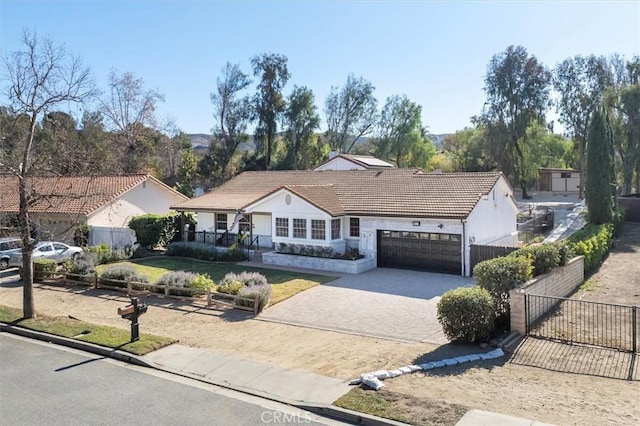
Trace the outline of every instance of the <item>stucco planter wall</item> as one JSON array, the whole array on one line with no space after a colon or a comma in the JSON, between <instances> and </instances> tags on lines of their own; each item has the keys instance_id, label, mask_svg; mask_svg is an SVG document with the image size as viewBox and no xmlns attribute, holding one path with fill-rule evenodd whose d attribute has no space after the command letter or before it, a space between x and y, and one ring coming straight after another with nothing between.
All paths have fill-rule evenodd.
<instances>
[{"instance_id":1,"label":"stucco planter wall","mask_svg":"<svg viewBox=\"0 0 640 426\"><path fill-rule=\"evenodd\" d=\"M333 259L305 256L294 255L271 252L262 254L262 259L263 263L273 265L294 267L327 271L351 274L358 274L376 268L376 261L375 257L366 257L362 259L354 260Z\"/></svg>"},{"instance_id":2,"label":"stucco planter wall","mask_svg":"<svg viewBox=\"0 0 640 426\"><path fill-rule=\"evenodd\" d=\"M558 267L547 273L534 278L526 283L521 287L510 291L510 316L511 330L516 331L522 335L526 335L526 318L525 295L529 294L558 297L566 297L573 293L584 281L584 256L579 256L569 261L566 266ZM534 321L546 313L545 309L536 309L536 317L530 317L530 321Z\"/></svg>"}]
</instances>

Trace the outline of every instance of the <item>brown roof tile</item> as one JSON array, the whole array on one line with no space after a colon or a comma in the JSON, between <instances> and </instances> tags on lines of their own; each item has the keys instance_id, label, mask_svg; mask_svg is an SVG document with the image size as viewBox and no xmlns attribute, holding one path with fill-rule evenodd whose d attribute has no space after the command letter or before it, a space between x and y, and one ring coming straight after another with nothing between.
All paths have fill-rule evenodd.
<instances>
[{"instance_id":1,"label":"brown roof tile","mask_svg":"<svg viewBox=\"0 0 640 426\"><path fill-rule=\"evenodd\" d=\"M502 174L498 172L480 173L427 174L418 169L392 168L394 169L350 171L275 171L242 173L210 193L173 206L174 209L182 211L241 210L256 201L282 188L287 188L333 215L342 215L457 218L464 218L468 216L483 194L488 194Z\"/></svg>"},{"instance_id":2,"label":"brown roof tile","mask_svg":"<svg viewBox=\"0 0 640 426\"><path fill-rule=\"evenodd\" d=\"M30 212L38 212L88 215L148 179L152 179L162 186L166 185L147 174L133 174L129 175L92 176L42 177L28 177L28 189L33 195L33 201L30 207ZM0 176L0 212L19 212L18 178L14 176ZM175 191L168 187L170 191Z\"/></svg>"}]
</instances>

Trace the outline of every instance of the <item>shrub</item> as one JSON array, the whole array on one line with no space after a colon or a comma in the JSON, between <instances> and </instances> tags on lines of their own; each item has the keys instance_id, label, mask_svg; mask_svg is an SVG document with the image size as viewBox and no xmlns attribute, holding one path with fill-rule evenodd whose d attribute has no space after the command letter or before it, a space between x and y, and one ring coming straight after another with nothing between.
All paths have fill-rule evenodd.
<instances>
[{"instance_id":1,"label":"shrub","mask_svg":"<svg viewBox=\"0 0 640 426\"><path fill-rule=\"evenodd\" d=\"M533 276L537 276L549 272L560 264L560 255L558 246L553 244L539 244L537 245L531 245L512 252L509 256L512 257L522 257L530 259L533 267Z\"/></svg>"},{"instance_id":2,"label":"shrub","mask_svg":"<svg viewBox=\"0 0 640 426\"><path fill-rule=\"evenodd\" d=\"M509 291L518 287L525 283L532 278L532 271L533 269L530 258L506 256L492 259L478 263L473 269L473 273L476 278L480 287L488 291L494 302L494 306L496 317L502 321L506 321L509 315Z\"/></svg>"},{"instance_id":3,"label":"shrub","mask_svg":"<svg viewBox=\"0 0 640 426\"><path fill-rule=\"evenodd\" d=\"M228 250L218 252L218 256L217 260L223 262L236 262L248 259L247 258L246 254L241 247L236 247L236 248Z\"/></svg>"},{"instance_id":4,"label":"shrub","mask_svg":"<svg viewBox=\"0 0 640 426\"><path fill-rule=\"evenodd\" d=\"M188 257L203 260L215 261L218 257L218 254L214 246L208 244L196 242L175 242L168 245L166 254L170 256L175 256Z\"/></svg>"},{"instance_id":5,"label":"shrub","mask_svg":"<svg viewBox=\"0 0 640 426\"><path fill-rule=\"evenodd\" d=\"M475 343L486 341L490 336L493 329L495 316L492 297L486 289L475 286L473 287L463 287L448 291L443 295L437 305L437 316L446 337L451 341L457 343Z\"/></svg>"},{"instance_id":6,"label":"shrub","mask_svg":"<svg viewBox=\"0 0 640 426\"><path fill-rule=\"evenodd\" d=\"M569 244L575 255L581 255L585 256L584 267L585 274L589 273L599 265L609 250L613 239L613 224L606 224L598 225L588 224L569 238Z\"/></svg>"},{"instance_id":7,"label":"shrub","mask_svg":"<svg viewBox=\"0 0 640 426\"><path fill-rule=\"evenodd\" d=\"M241 297L253 299L253 303L255 307L256 313L260 313L266 307L267 307L270 301L272 291L270 284L265 285L247 286L243 286L237 295ZM250 303L244 302L246 301L236 299L236 304L240 306L246 306Z\"/></svg>"},{"instance_id":8,"label":"shrub","mask_svg":"<svg viewBox=\"0 0 640 426\"><path fill-rule=\"evenodd\" d=\"M238 281L226 281L226 282L218 284L217 288L216 288L218 292L227 294L236 295L239 293L239 292L244 286L245 285Z\"/></svg>"},{"instance_id":9,"label":"shrub","mask_svg":"<svg viewBox=\"0 0 640 426\"><path fill-rule=\"evenodd\" d=\"M92 258L95 265L99 265L109 263L117 262L131 258L132 254L132 249L129 247L122 249L111 249L105 242L100 245L96 246L92 246L85 248L85 251L89 253Z\"/></svg>"},{"instance_id":10,"label":"shrub","mask_svg":"<svg viewBox=\"0 0 640 426\"><path fill-rule=\"evenodd\" d=\"M182 234L181 223L181 214L173 212L164 215L154 214L148 214L134 217L130 221L128 225L136 234L136 238L138 243L148 248L153 248L157 246L165 246L176 239ZM192 215L184 215L185 224L194 224L195 221Z\"/></svg>"},{"instance_id":11,"label":"shrub","mask_svg":"<svg viewBox=\"0 0 640 426\"><path fill-rule=\"evenodd\" d=\"M182 295L190 295L202 293L207 289L216 287L214 283L208 275L204 275L191 272L181 271L174 271L164 274L156 283L156 285L166 286L176 288L186 288L204 290L201 292L183 292L175 291L173 292Z\"/></svg>"},{"instance_id":12,"label":"shrub","mask_svg":"<svg viewBox=\"0 0 640 426\"><path fill-rule=\"evenodd\" d=\"M614 227L613 231L615 236L618 236L620 233L624 224L625 218L625 210L621 208L617 207L614 211L613 216L613 227Z\"/></svg>"},{"instance_id":13,"label":"shrub","mask_svg":"<svg viewBox=\"0 0 640 426\"><path fill-rule=\"evenodd\" d=\"M46 279L54 277L58 267L57 262L51 259L35 259L33 262L33 267L34 279Z\"/></svg>"},{"instance_id":14,"label":"shrub","mask_svg":"<svg viewBox=\"0 0 640 426\"><path fill-rule=\"evenodd\" d=\"M558 248L559 258L559 266L565 266L574 256L574 254L571 245L565 241L561 241L554 243Z\"/></svg>"},{"instance_id":15,"label":"shrub","mask_svg":"<svg viewBox=\"0 0 640 426\"><path fill-rule=\"evenodd\" d=\"M134 267L130 265L115 265L105 269L100 276L100 278L110 280L133 281L137 282L148 283L149 281L147 277L138 273Z\"/></svg>"},{"instance_id":16,"label":"shrub","mask_svg":"<svg viewBox=\"0 0 640 426\"><path fill-rule=\"evenodd\" d=\"M63 265L65 271L72 274L85 275L93 274L95 271L94 257L89 253L84 252L80 255L75 257L71 259L66 260Z\"/></svg>"},{"instance_id":17,"label":"shrub","mask_svg":"<svg viewBox=\"0 0 640 426\"><path fill-rule=\"evenodd\" d=\"M244 271L235 277L238 281L249 287L254 286L267 285L268 283L267 279L264 275L257 272L250 272Z\"/></svg>"}]
</instances>

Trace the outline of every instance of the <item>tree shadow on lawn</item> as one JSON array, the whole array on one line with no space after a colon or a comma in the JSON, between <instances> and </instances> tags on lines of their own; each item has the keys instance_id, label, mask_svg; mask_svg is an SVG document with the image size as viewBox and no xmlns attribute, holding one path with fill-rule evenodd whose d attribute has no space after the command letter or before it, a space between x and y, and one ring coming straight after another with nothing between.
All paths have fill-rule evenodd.
<instances>
[{"instance_id":1,"label":"tree shadow on lawn","mask_svg":"<svg viewBox=\"0 0 640 426\"><path fill-rule=\"evenodd\" d=\"M449 343L438 347L432 351L421 354L413 360L413 364L418 365L424 364L430 362L440 361L466 355L486 353L496 349L492 347L482 348L476 345L453 344ZM507 363L509 357L506 353L504 357L488 360L478 360L450 366L445 366L428 370L423 370L422 373L427 376L455 376L463 374L468 370L481 368L479 369L491 370L495 367L500 367Z\"/></svg>"}]
</instances>

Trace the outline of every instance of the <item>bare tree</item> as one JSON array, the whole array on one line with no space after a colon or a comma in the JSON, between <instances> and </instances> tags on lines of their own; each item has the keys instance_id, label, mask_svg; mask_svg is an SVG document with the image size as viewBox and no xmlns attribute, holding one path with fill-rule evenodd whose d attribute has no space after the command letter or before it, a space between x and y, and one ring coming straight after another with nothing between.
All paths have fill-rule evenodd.
<instances>
[{"instance_id":1,"label":"bare tree","mask_svg":"<svg viewBox=\"0 0 640 426\"><path fill-rule=\"evenodd\" d=\"M109 79L109 91L101 96L100 103L102 113L113 130L121 136L126 160L124 171L130 173L140 171L141 161L153 150L154 140L150 136L148 129L157 129L158 123L155 113L158 103L164 102L164 96L157 91L145 89L143 80L132 73L126 72L120 75L116 70L112 70Z\"/></svg>"},{"instance_id":2,"label":"bare tree","mask_svg":"<svg viewBox=\"0 0 640 426\"><path fill-rule=\"evenodd\" d=\"M81 103L94 95L94 87L89 68L85 67L79 57L74 57L62 46L57 46L49 39L38 39L37 35L25 31L22 37L23 49L3 58L8 83L5 95L14 110L19 114L24 114L29 117L29 129L20 142L22 149L21 163L17 164L0 163L1 168L18 177L19 184L19 213L18 217L23 248L23 314L25 318L35 317L33 294L33 276L32 255L36 242L30 238L32 232L29 211L30 200L33 195L28 185L28 179L32 174L32 161L31 154L39 121L51 108L61 104Z\"/></svg>"},{"instance_id":3,"label":"bare tree","mask_svg":"<svg viewBox=\"0 0 640 426\"><path fill-rule=\"evenodd\" d=\"M377 119L377 101L373 94L374 86L368 81L361 77L357 78L351 74L347 79L345 86L341 88L333 87L325 102L325 112L327 124L327 130L326 134L331 148L340 152L349 153L360 138L370 133L373 129Z\"/></svg>"}]
</instances>

